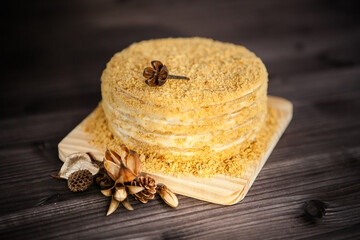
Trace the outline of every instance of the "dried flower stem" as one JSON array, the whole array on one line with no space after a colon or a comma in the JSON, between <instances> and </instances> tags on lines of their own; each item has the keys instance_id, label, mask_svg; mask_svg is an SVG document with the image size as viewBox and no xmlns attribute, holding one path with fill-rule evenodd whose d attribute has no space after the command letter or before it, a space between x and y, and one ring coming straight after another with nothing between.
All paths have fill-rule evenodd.
<instances>
[{"instance_id":1,"label":"dried flower stem","mask_svg":"<svg viewBox=\"0 0 360 240\"><path fill-rule=\"evenodd\" d=\"M190 78L183 76L168 75L168 79L177 79L190 80Z\"/></svg>"}]
</instances>

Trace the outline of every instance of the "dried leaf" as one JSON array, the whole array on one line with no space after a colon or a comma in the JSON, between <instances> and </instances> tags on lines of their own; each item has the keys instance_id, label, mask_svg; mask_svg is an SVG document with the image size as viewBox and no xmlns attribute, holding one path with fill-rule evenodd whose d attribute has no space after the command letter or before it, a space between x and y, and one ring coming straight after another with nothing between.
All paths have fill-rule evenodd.
<instances>
[{"instance_id":1,"label":"dried leaf","mask_svg":"<svg viewBox=\"0 0 360 240\"><path fill-rule=\"evenodd\" d=\"M118 207L119 205L119 201L118 201L113 198L112 198L108 211L106 215L107 216L108 216L114 212Z\"/></svg>"},{"instance_id":2,"label":"dried leaf","mask_svg":"<svg viewBox=\"0 0 360 240\"><path fill-rule=\"evenodd\" d=\"M126 185L125 187L126 187L128 193L131 194L135 194L140 192L144 190L144 187L138 186L130 186Z\"/></svg>"},{"instance_id":3,"label":"dried leaf","mask_svg":"<svg viewBox=\"0 0 360 240\"><path fill-rule=\"evenodd\" d=\"M85 169L89 170L92 174L92 175L96 175L99 171L99 166L96 164L92 163L92 161L88 154L84 153L73 153L66 157L65 161L63 165L60 170L59 175L60 178L68 179L71 174L79 170L85 170Z\"/></svg>"},{"instance_id":4,"label":"dried leaf","mask_svg":"<svg viewBox=\"0 0 360 240\"><path fill-rule=\"evenodd\" d=\"M121 202L126 209L131 211L135 209L130 205L130 204L127 198L125 200Z\"/></svg>"},{"instance_id":5,"label":"dried leaf","mask_svg":"<svg viewBox=\"0 0 360 240\"><path fill-rule=\"evenodd\" d=\"M124 186L120 187L115 187L115 191L113 196L115 200L120 201L118 202L124 201L127 197L127 193Z\"/></svg>"},{"instance_id":6,"label":"dried leaf","mask_svg":"<svg viewBox=\"0 0 360 240\"><path fill-rule=\"evenodd\" d=\"M111 161L107 160L105 160L104 165L104 166L106 170L108 175L115 181L119 178L120 174L120 166Z\"/></svg>"},{"instance_id":7,"label":"dried leaf","mask_svg":"<svg viewBox=\"0 0 360 240\"><path fill-rule=\"evenodd\" d=\"M157 190L159 194L164 201L165 203L174 208L176 208L178 205L179 204L178 199L175 194L168 189L165 185L159 185Z\"/></svg>"}]
</instances>

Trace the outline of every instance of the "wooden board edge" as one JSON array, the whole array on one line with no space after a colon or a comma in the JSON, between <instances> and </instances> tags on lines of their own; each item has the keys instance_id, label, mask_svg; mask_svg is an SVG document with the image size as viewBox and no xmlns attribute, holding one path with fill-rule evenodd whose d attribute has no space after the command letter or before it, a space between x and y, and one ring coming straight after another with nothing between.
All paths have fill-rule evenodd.
<instances>
[{"instance_id":1,"label":"wooden board edge","mask_svg":"<svg viewBox=\"0 0 360 240\"><path fill-rule=\"evenodd\" d=\"M283 98L273 96L269 96L269 98L276 107L288 113L285 118L280 119L282 122L274 135L274 137L271 142L262 158L265 161L259 161L262 163L258 165L258 168L253 174L250 178L249 182L243 190L238 192L234 193L234 199L227 203L221 203L227 205L232 205L237 203L244 199L254 182L256 178L261 171L277 144L280 139L284 133L291 121L293 116L293 104L289 101Z\"/></svg>"}]
</instances>

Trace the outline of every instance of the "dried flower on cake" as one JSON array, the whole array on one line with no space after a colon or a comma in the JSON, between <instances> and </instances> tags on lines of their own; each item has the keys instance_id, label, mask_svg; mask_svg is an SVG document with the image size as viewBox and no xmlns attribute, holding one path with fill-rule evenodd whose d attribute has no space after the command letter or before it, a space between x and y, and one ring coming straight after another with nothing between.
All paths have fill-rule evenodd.
<instances>
[{"instance_id":1,"label":"dried flower on cake","mask_svg":"<svg viewBox=\"0 0 360 240\"><path fill-rule=\"evenodd\" d=\"M143 72L143 76L146 78L145 83L152 87L158 86L162 86L167 80L168 79L182 79L189 80L189 78L188 77L180 76L169 75L169 71L166 66L159 61L155 60L151 62L152 67L146 67Z\"/></svg>"}]
</instances>

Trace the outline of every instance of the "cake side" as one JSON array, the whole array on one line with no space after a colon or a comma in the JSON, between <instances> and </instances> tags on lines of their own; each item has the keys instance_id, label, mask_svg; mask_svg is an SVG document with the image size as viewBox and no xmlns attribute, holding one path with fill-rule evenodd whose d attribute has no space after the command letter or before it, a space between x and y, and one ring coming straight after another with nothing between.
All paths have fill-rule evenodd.
<instances>
[{"instance_id":1,"label":"cake side","mask_svg":"<svg viewBox=\"0 0 360 240\"><path fill-rule=\"evenodd\" d=\"M232 157L256 139L256 135L265 121L267 113L267 74L266 69L260 59L244 47L201 38L185 38L173 39L167 39L151 40L133 44L114 56L107 65L102 76L102 94L103 98L102 107L112 133L124 143L134 149L160 161L183 162L199 159L210 161L224 160ZM154 59L161 60L170 69L170 74L187 76L191 80L169 80L162 87L150 87L146 85L142 76L142 71Z\"/></svg>"}]
</instances>

